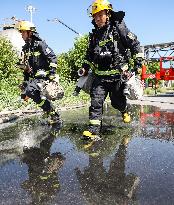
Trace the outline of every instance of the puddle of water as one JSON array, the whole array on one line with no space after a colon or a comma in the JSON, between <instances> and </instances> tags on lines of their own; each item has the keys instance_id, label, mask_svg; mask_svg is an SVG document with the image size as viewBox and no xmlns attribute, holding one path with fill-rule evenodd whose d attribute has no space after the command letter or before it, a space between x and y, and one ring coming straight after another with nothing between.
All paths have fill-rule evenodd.
<instances>
[{"instance_id":1,"label":"puddle of water","mask_svg":"<svg viewBox=\"0 0 174 205\"><path fill-rule=\"evenodd\" d=\"M64 112L63 111L62 116L65 124L61 130L57 130L42 124L42 120L38 117L34 117L17 122L7 128L2 129L0 133L0 204L63 204L120 204L149 204L174 204L174 145L173 141L174 125L174 113L159 110L159 108L148 106L134 106L133 112L134 116L131 124L126 125L121 122L121 115L112 109L105 110L104 115L102 135L102 140L97 142L83 141L80 138L81 133L87 127L88 117L88 109L82 109Z\"/></svg>"}]
</instances>

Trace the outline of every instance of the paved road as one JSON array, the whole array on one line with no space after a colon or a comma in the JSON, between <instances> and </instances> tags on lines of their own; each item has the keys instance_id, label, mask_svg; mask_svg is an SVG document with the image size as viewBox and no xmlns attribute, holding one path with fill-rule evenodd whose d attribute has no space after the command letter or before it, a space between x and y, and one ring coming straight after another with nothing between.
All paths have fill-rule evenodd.
<instances>
[{"instance_id":1,"label":"paved road","mask_svg":"<svg viewBox=\"0 0 174 205\"><path fill-rule=\"evenodd\" d=\"M149 105L151 105L159 107L162 109L173 110L174 112L174 93L169 93L171 94L162 94L154 96L143 96L141 100L133 100L129 101L131 105L132 104Z\"/></svg>"}]
</instances>

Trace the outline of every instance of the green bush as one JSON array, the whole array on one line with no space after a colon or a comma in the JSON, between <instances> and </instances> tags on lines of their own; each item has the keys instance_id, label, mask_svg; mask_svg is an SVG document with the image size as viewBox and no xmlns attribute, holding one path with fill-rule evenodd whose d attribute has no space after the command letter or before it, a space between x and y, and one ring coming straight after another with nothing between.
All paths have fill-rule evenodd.
<instances>
[{"instance_id":1,"label":"green bush","mask_svg":"<svg viewBox=\"0 0 174 205\"><path fill-rule=\"evenodd\" d=\"M84 59L88 43L88 35L85 35L85 36L78 38L75 39L74 47L66 53L60 54L58 57L58 66L57 71L64 80L70 81L77 80L78 77L77 74L78 69L81 68L82 64L84 61Z\"/></svg>"},{"instance_id":2,"label":"green bush","mask_svg":"<svg viewBox=\"0 0 174 205\"><path fill-rule=\"evenodd\" d=\"M152 88L149 87L144 90L144 94L149 95L154 95L155 94L155 90Z\"/></svg>"},{"instance_id":3,"label":"green bush","mask_svg":"<svg viewBox=\"0 0 174 205\"><path fill-rule=\"evenodd\" d=\"M63 88L64 86L64 91L65 93L63 99L59 101L57 101L54 103L60 105L64 107L65 106L69 106L67 107L79 104L85 104L89 102L90 96L83 91L80 91L80 92L79 96L73 96L74 89L76 85L75 86L75 82L71 81L73 82L66 82L66 81L62 83Z\"/></svg>"},{"instance_id":4,"label":"green bush","mask_svg":"<svg viewBox=\"0 0 174 205\"><path fill-rule=\"evenodd\" d=\"M160 63L158 62L150 62L149 64L148 62L147 69L147 73L155 74L157 70L158 72L160 69Z\"/></svg>"},{"instance_id":5,"label":"green bush","mask_svg":"<svg viewBox=\"0 0 174 205\"><path fill-rule=\"evenodd\" d=\"M0 37L0 111L5 108L9 108L13 107L13 109L19 107L21 104L18 99L19 94L19 90L18 86L22 76L22 74L19 68L17 67L18 57L17 53L13 50L13 47L9 41L4 38Z\"/></svg>"},{"instance_id":6,"label":"green bush","mask_svg":"<svg viewBox=\"0 0 174 205\"><path fill-rule=\"evenodd\" d=\"M11 109L15 109L21 106L21 101L19 99L19 90L18 86L15 82L15 81L8 80L8 81L3 79L2 81L1 79L0 86L0 111L1 111L5 108L7 108L11 110Z\"/></svg>"},{"instance_id":7,"label":"green bush","mask_svg":"<svg viewBox=\"0 0 174 205\"><path fill-rule=\"evenodd\" d=\"M5 79L11 78L15 79L16 73L18 72L17 69L16 64L18 60L18 58L17 54L13 49L13 47L9 41L4 38L0 37L0 80Z\"/></svg>"},{"instance_id":8,"label":"green bush","mask_svg":"<svg viewBox=\"0 0 174 205\"><path fill-rule=\"evenodd\" d=\"M167 89L168 88L162 87L161 87L157 89L157 92L162 93L166 93Z\"/></svg>"},{"instance_id":9,"label":"green bush","mask_svg":"<svg viewBox=\"0 0 174 205\"><path fill-rule=\"evenodd\" d=\"M68 53L63 53L59 55L58 54L57 63L58 63L57 72L61 77L62 81L68 81L72 80L70 78L70 72L71 74L70 69L68 63L68 58L69 60Z\"/></svg>"},{"instance_id":10,"label":"green bush","mask_svg":"<svg viewBox=\"0 0 174 205\"><path fill-rule=\"evenodd\" d=\"M20 91L18 87L20 83L21 83L23 79L23 75L21 71L17 66L18 58L17 54L13 50L12 46L6 39L2 38L0 40L0 99L0 111L6 108L10 110L26 106L20 99ZM53 102L62 106L68 106L85 103L89 102L89 95L81 91L78 97L72 95L74 90L76 81L78 77L77 75L77 71L82 65L86 51L88 43L88 36L86 35L82 37L75 39L74 47L66 53L63 53L57 56L58 61L58 65L57 72L60 76L61 81L63 88L64 86L65 95L63 99L59 101ZM28 101L33 106L33 101Z\"/></svg>"}]
</instances>

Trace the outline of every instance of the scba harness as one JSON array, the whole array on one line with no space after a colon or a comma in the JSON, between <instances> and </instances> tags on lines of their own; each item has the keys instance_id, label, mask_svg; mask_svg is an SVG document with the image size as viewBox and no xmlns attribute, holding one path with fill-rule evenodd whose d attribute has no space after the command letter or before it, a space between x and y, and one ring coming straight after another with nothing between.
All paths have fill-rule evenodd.
<instances>
[{"instance_id":1,"label":"scba harness","mask_svg":"<svg viewBox=\"0 0 174 205\"><path fill-rule=\"evenodd\" d=\"M92 63L88 62L88 63L95 74L100 75L107 75L121 74L122 72L122 67L126 64L128 64L129 60L131 57L130 50L126 48L126 47L123 43L123 41L120 36L120 32L118 27L117 25L118 21L114 23L116 24L110 23L104 28L98 29L94 29L92 34L90 34L90 41L92 42L93 52L93 57ZM92 68L91 64L93 64Z\"/></svg>"}]
</instances>

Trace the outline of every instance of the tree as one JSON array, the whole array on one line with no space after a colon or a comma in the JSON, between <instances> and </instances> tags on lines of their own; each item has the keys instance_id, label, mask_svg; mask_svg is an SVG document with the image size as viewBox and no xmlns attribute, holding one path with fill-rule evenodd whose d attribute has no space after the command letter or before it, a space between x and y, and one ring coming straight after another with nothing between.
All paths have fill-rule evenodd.
<instances>
[{"instance_id":1,"label":"tree","mask_svg":"<svg viewBox=\"0 0 174 205\"><path fill-rule=\"evenodd\" d=\"M147 71L149 73L155 74L157 70L158 72L160 70L160 66L159 62L150 62L149 64L148 62Z\"/></svg>"},{"instance_id":2,"label":"tree","mask_svg":"<svg viewBox=\"0 0 174 205\"><path fill-rule=\"evenodd\" d=\"M11 107L15 108L18 107L17 97L19 96L19 90L18 86L20 81L21 81L22 74L21 70L17 67L18 57L18 56L12 45L9 41L4 38L0 37L0 97L0 111L4 108Z\"/></svg>"},{"instance_id":3,"label":"tree","mask_svg":"<svg viewBox=\"0 0 174 205\"><path fill-rule=\"evenodd\" d=\"M17 60L18 62L18 57L16 52L13 48L12 44L7 40L6 39L1 37L0 40L0 80L4 79L8 79L13 78L15 77L17 72L18 72L16 66Z\"/></svg>"},{"instance_id":4,"label":"tree","mask_svg":"<svg viewBox=\"0 0 174 205\"><path fill-rule=\"evenodd\" d=\"M66 53L60 54L58 57L58 72L61 76L67 80L71 81L72 80L76 80L78 76L77 77L77 72L80 67L81 69L82 64L84 61L84 59L88 43L88 35L85 35L85 36L78 38L76 38L74 43L74 47Z\"/></svg>"}]
</instances>

